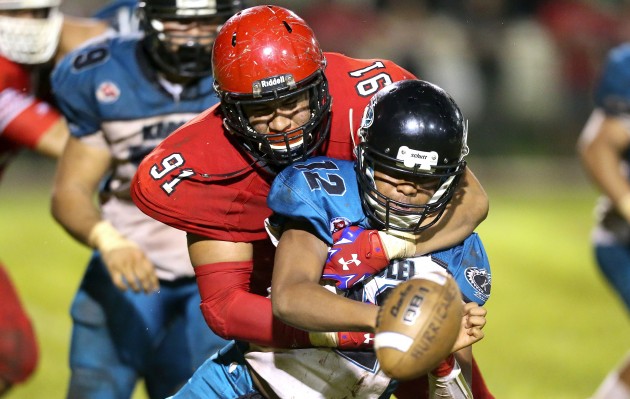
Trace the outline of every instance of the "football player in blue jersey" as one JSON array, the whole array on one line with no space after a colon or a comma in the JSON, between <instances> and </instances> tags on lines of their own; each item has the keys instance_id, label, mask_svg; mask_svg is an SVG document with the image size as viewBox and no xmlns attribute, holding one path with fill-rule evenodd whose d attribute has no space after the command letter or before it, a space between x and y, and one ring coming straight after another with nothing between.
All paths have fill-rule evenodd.
<instances>
[{"instance_id":1,"label":"football player in blue jersey","mask_svg":"<svg viewBox=\"0 0 630 399\"><path fill-rule=\"evenodd\" d=\"M428 268L446 269L458 282L468 313L463 322L463 332L454 350L464 349L455 359L451 357L429 376L430 397L470 398L471 344L483 338L486 310L481 307L489 297L491 277L487 256L478 236L474 233L458 246L427 255L423 249L423 231L439 231L439 224L447 221L441 217L447 207L456 207L460 199L454 196L460 179L466 168L464 157L468 154L467 126L457 105L448 94L438 87L425 81L408 80L390 84L377 93L366 108L359 134L361 140L356 149L357 162L318 157L291 165L277 175L267 201L284 228L276 251L271 297L275 315L289 324L310 331L374 331L377 308L389 288ZM351 301L324 288L320 283L324 263L323 278L330 280L349 297L360 300ZM364 240L364 252L354 244L348 253L341 244ZM330 273L331 261L347 265ZM458 362L466 366L466 379L462 378ZM387 230L388 236L376 231L367 229Z\"/></svg>"},{"instance_id":2,"label":"football player in blue jersey","mask_svg":"<svg viewBox=\"0 0 630 399\"><path fill-rule=\"evenodd\" d=\"M616 292L625 305L626 309L630 310L630 177L628 170L630 159L630 125L628 124L630 112L630 45L626 43L611 50L606 64L595 92L595 108L584 127L578 142L578 152L583 166L602 195L596 208L597 222L592 235L596 262L604 277ZM630 398L630 353L619 366L611 371L591 399L602 399L606 398L625 399Z\"/></svg>"},{"instance_id":3,"label":"football player in blue jersey","mask_svg":"<svg viewBox=\"0 0 630 399\"><path fill-rule=\"evenodd\" d=\"M71 308L73 327L70 356L71 376L68 392L70 398L129 398L138 380L143 379L150 398L163 398L175 392L204 360L227 342L209 330L199 309L200 298L188 254L185 233L165 225L141 213L130 199L129 184L140 161L175 129L219 101L213 91L210 61L213 43L221 25L240 8L239 2L231 0L145 0L137 5L142 29L138 34L108 37L70 54L57 66L52 75L52 84L59 106L69 123L71 135L59 162L52 195L52 214L68 233L94 251ZM93 202L98 192L98 206Z\"/></svg>"}]
</instances>

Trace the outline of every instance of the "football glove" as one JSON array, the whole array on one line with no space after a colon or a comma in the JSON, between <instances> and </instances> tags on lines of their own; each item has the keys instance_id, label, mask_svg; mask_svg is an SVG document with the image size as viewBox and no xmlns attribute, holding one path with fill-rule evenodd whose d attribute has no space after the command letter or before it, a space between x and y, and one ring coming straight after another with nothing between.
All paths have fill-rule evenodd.
<instances>
[{"instance_id":1,"label":"football glove","mask_svg":"<svg viewBox=\"0 0 630 399\"><path fill-rule=\"evenodd\" d=\"M350 226L333 233L333 245L330 249L323 273L322 279L335 281L336 287L341 290L347 290L357 283L381 271L389 265L391 259L411 257L415 255L416 241L414 235L393 235L383 231L371 230L366 230L358 226Z\"/></svg>"}]
</instances>

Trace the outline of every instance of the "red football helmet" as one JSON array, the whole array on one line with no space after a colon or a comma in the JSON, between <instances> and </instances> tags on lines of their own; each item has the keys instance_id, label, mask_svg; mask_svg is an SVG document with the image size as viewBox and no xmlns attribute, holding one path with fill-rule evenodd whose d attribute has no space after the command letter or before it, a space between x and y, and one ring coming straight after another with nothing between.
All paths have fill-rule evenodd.
<instances>
[{"instance_id":1,"label":"red football helmet","mask_svg":"<svg viewBox=\"0 0 630 399\"><path fill-rule=\"evenodd\" d=\"M297 15L282 7L265 5L248 8L229 19L221 29L214 44L212 63L215 82L214 86L220 98L227 128L239 138L238 143L255 158L273 166L286 165L309 156L324 142L329 130L331 101L324 72L326 62L318 42L309 26ZM308 91L311 112L309 121L299 128L280 133L264 134L257 133L248 121L242 105L258 104L297 95Z\"/></svg>"}]
</instances>

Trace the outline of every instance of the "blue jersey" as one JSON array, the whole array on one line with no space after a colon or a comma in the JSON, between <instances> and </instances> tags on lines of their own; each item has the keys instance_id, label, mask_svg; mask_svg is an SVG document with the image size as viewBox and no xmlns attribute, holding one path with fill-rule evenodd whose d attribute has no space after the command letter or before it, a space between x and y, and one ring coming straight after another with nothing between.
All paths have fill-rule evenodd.
<instances>
[{"instance_id":1,"label":"blue jersey","mask_svg":"<svg viewBox=\"0 0 630 399\"><path fill-rule=\"evenodd\" d=\"M307 161L291 165L283 170L274 180L268 199L268 205L274 211L276 223L282 223L283 219L304 220L314 227L316 235L325 242L332 246L332 233L348 225L357 225L370 229L369 220L363 211L353 162L321 157L315 157ZM410 278L427 263L437 264L447 269L457 281L465 301L469 302L474 301L483 306L490 294L491 274L487 255L480 239L475 232L460 245L425 256L392 261L389 267L384 270L363 286L355 288L348 294L358 300L379 304L381 295L390 287Z\"/></svg>"},{"instance_id":2,"label":"blue jersey","mask_svg":"<svg viewBox=\"0 0 630 399\"><path fill-rule=\"evenodd\" d=\"M140 245L154 264L159 278L163 280L171 280L181 277L192 277L194 273L188 256L185 233L169 227L143 214L130 200L129 186L139 164L145 156L180 126L219 101L213 90L213 77L208 77L194 81L187 85L178 85L161 78L152 66L139 36L110 36L70 53L57 65L52 75L52 86L60 108L67 119L72 136L88 146L109 151L112 158L112 168L101 186L100 205L102 217L110 221L121 234Z\"/></svg>"},{"instance_id":3,"label":"blue jersey","mask_svg":"<svg viewBox=\"0 0 630 399\"><path fill-rule=\"evenodd\" d=\"M595 92L595 105L599 108L603 109L608 115L617 115L630 113L630 42L619 46L613 49L609 52L607 60Z\"/></svg>"},{"instance_id":4,"label":"blue jersey","mask_svg":"<svg viewBox=\"0 0 630 399\"><path fill-rule=\"evenodd\" d=\"M213 77L206 77L191 85L181 86L167 82L159 77L150 65L139 36L114 36L71 53L55 68L52 77L52 84L60 108L68 120L71 133L74 137L84 139L86 143L109 148L116 165L111 181L107 188L112 191L127 193L129 184L138 164L152 149L177 128L219 101L212 89Z\"/></svg>"}]
</instances>

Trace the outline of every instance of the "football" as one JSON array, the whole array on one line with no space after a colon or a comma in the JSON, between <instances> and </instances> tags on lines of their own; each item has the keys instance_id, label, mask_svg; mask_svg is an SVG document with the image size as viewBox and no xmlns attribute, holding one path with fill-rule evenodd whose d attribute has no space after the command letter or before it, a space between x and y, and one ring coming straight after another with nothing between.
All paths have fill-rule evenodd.
<instances>
[{"instance_id":1,"label":"football","mask_svg":"<svg viewBox=\"0 0 630 399\"><path fill-rule=\"evenodd\" d=\"M414 379L429 372L449 355L459 333L463 312L463 304L458 286L454 279L444 271L431 270L415 276L411 279L400 284L392 290L379 309L375 332L374 348L382 370L390 377L401 381Z\"/></svg>"}]
</instances>

